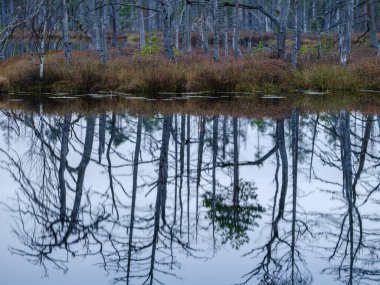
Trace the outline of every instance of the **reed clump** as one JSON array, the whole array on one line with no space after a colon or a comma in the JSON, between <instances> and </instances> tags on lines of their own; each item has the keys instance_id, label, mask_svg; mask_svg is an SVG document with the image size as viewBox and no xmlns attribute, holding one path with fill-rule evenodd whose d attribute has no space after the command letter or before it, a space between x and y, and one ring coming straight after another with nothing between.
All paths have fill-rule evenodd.
<instances>
[{"instance_id":1,"label":"reed clump","mask_svg":"<svg viewBox=\"0 0 380 285\"><path fill-rule=\"evenodd\" d=\"M360 59L350 66L350 68L356 79L357 83L357 87L363 89L369 89L380 90L380 64L379 59L369 58L363 58L365 59Z\"/></svg>"},{"instance_id":2,"label":"reed clump","mask_svg":"<svg viewBox=\"0 0 380 285\"><path fill-rule=\"evenodd\" d=\"M345 68L338 65L324 64L316 64L304 69L295 72L295 87L303 89L308 89L324 91L328 90L341 91L352 91L356 89L357 85L357 79L353 73L349 68Z\"/></svg>"},{"instance_id":3,"label":"reed clump","mask_svg":"<svg viewBox=\"0 0 380 285\"><path fill-rule=\"evenodd\" d=\"M5 62L1 65L0 72L0 77L2 77L3 81L7 82L7 86L3 85L3 89L5 87L9 88L14 87L17 89L19 89L25 86L30 86L34 84L38 79L38 66L36 62L33 57L29 56L25 56L21 57L16 57L9 60Z\"/></svg>"},{"instance_id":4,"label":"reed clump","mask_svg":"<svg viewBox=\"0 0 380 285\"><path fill-rule=\"evenodd\" d=\"M182 92L186 91L186 86L187 82L186 71L181 63L177 63L163 59L162 57L135 57L126 61L124 66L120 68L120 63L116 61L110 63L110 69L114 71L118 70L116 79L119 85L119 90L128 92L147 93L153 94L157 92L167 91L168 92ZM111 71L110 74L115 73Z\"/></svg>"}]
</instances>

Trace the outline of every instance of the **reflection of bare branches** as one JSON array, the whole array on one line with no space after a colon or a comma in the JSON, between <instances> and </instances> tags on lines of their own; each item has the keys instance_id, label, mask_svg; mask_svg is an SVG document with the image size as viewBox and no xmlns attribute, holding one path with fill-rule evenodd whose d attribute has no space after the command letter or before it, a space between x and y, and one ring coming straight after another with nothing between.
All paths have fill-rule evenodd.
<instances>
[{"instance_id":1,"label":"reflection of bare branches","mask_svg":"<svg viewBox=\"0 0 380 285\"><path fill-rule=\"evenodd\" d=\"M340 190L334 191L330 191L336 198L340 198L344 205L341 209L345 212L338 214L331 214L328 216L323 215L326 228L323 232L329 232L328 237L332 237L334 240L332 247L326 246L322 247L329 251L329 260L332 264L335 260L337 263L325 268L323 272L334 275L336 274L338 279L347 283L347 284L372 282L378 280L378 270L372 260L374 259L379 248L377 244L375 231L370 229L364 230L364 223L363 218L368 224L372 220L379 220L375 217L362 216L360 212L360 207L365 205L369 198L379 187L378 181L374 180L373 183L368 179L372 176L368 172L375 168L370 165L366 167L366 164L370 164L372 160L366 160L369 158L377 162L377 158L372 154L368 154L368 146L371 140L371 134L374 119L372 115L365 116L363 120L355 116L354 125L352 128L351 114L346 111L341 111L339 115L339 132L329 132L333 137L337 138L340 143L340 147L337 154L333 148L318 154L322 161L328 161L329 166L339 169L342 174L342 182L322 181L332 186L336 186ZM358 127L361 122L365 123L363 127ZM350 140L352 136L355 140ZM363 203L359 203L363 198ZM328 125L323 127L327 129ZM317 217L323 217L318 214Z\"/></svg>"},{"instance_id":2,"label":"reflection of bare branches","mask_svg":"<svg viewBox=\"0 0 380 285\"><path fill-rule=\"evenodd\" d=\"M33 263L41 264L46 269L46 262L50 262L56 267L65 269L64 263L69 255L63 259L54 253L54 249L63 249L74 256L79 252L74 248L77 243L85 241L88 243L90 238L94 236L94 232L99 229L101 222L108 218L104 208L100 207L97 213L93 213L90 208L81 207L84 190L83 184L88 163L90 159L93 143L95 119L92 115L88 117L83 151L80 163L76 168L77 174L74 190L74 200L70 215L66 215L67 209L66 197L67 193L64 174L67 169L67 160L70 120L70 116L65 116L63 125L58 175L59 195L55 195L54 182L45 183L45 177L53 178L56 170L54 166L56 155L50 157L52 165L47 164L47 160L43 165L43 175L41 181L35 180L33 175L29 176L29 172L24 171L24 166L19 157L15 159L3 150L0 151L8 156L8 170L20 187L22 194L17 196L17 207L12 210L19 214L14 231L26 249L11 248L13 252L24 256ZM90 222L85 222L83 217L87 213ZM32 129L34 133L38 132L32 124L28 124ZM45 139L42 146L46 145ZM54 151L51 146L50 151ZM43 136L39 135L39 139Z\"/></svg>"},{"instance_id":3,"label":"reflection of bare branches","mask_svg":"<svg viewBox=\"0 0 380 285\"><path fill-rule=\"evenodd\" d=\"M244 255L251 256L255 261L264 253L263 257L257 266L243 276L245 280L240 284L246 284L253 278L257 276L262 284L307 284L311 283L312 277L301 254L300 250L296 245L298 240L304 233L309 231L306 224L296 218L297 192L297 176L294 175L297 171L298 151L298 130L299 126L298 115L295 111L293 117L293 193L291 223L291 232L280 234L279 225L281 221L286 221L285 216L285 208L288 184L288 162L285 144L284 120L277 120L276 137L276 145L278 145L279 159L280 157L282 172L282 181L280 189L276 187L269 241L261 247L255 248ZM275 179L277 186L278 177L279 161L277 158L277 165ZM277 203L278 190L280 190L277 213L275 214Z\"/></svg>"}]
</instances>

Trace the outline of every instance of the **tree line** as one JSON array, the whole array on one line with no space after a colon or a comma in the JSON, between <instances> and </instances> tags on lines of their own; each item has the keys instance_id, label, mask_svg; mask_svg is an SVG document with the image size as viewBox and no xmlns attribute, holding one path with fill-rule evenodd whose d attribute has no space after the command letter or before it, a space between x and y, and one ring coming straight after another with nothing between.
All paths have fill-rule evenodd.
<instances>
[{"instance_id":1,"label":"tree line","mask_svg":"<svg viewBox=\"0 0 380 285\"><path fill-rule=\"evenodd\" d=\"M376 32L376 23L378 16L377 0L356 1L352 0L272 0L268 1L254 0L109 0L0 0L0 54L2 53L10 36L19 29L27 33L35 43L35 51L41 54L41 62L43 63L46 50L46 42L51 40L60 41L60 45L64 51L66 61L71 61L72 38L80 34L86 36L89 41L89 49L99 51L100 62L107 64L107 47L117 47L120 43L119 37L124 35L124 40L133 32L137 33L139 48L144 49L147 44L147 33L156 32L162 33L165 57L175 59L176 49L189 54L195 46L202 48L204 53L213 57L216 62L221 60L221 47L225 57L231 53L237 58L242 56L242 45L252 49L252 40L239 38L243 32L263 34L272 31L276 37L276 53L279 58L291 60L296 67L301 46L301 33L312 32L319 36L324 33L337 32L341 64L345 65L349 60L351 51L352 33L357 32L370 38L371 46L379 48ZM287 43L287 33L292 35L292 43ZM198 38L196 45L192 39L195 34ZM293 51L287 54L287 48ZM59 34L58 39L52 36Z\"/></svg>"}]
</instances>

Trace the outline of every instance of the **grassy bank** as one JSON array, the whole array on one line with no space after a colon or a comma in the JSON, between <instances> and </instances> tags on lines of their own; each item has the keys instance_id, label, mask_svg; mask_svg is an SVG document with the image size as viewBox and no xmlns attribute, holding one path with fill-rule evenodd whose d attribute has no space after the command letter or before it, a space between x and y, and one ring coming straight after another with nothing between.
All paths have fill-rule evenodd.
<instances>
[{"instance_id":1,"label":"grassy bank","mask_svg":"<svg viewBox=\"0 0 380 285\"><path fill-rule=\"evenodd\" d=\"M242 91L249 92L261 90L268 91L288 92L297 89L329 90L333 91L369 89L380 90L380 65L375 56L355 57L347 67L342 67L337 64L338 60L333 56L321 60L311 59L306 56L301 58L300 69L296 70L291 67L290 63L274 58L269 54L264 53L246 56L238 61L232 58L224 59L220 62L216 63L200 54L184 55L179 56L176 62L171 62L160 56L143 57L127 51L112 51L109 56L109 60L106 66L100 65L97 53L87 52L73 52L73 61L69 64L64 63L62 53L52 53L47 56L44 81L40 82L38 75L38 61L31 55L16 57L0 63L0 91L34 91L41 89L51 92L93 92L105 90L153 94L159 92L231 91Z\"/></svg>"}]
</instances>

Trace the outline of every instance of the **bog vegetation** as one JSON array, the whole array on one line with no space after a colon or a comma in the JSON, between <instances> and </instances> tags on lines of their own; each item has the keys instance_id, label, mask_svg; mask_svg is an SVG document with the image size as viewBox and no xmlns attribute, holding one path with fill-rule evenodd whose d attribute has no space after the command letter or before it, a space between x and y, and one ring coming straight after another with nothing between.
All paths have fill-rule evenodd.
<instances>
[{"instance_id":1,"label":"bog vegetation","mask_svg":"<svg viewBox=\"0 0 380 285\"><path fill-rule=\"evenodd\" d=\"M285 91L304 90L337 91L380 90L379 42L377 33L378 8L376 1L366 0L360 5L355 6L352 0L337 1L301 0L268 1L261 5L251 0L230 1L214 0L185 1L181 0L87 0L83 1L67 0L1 0L0 5L0 57L0 92L25 90L57 92L92 92L108 90L137 93L217 91Z\"/></svg>"}]
</instances>

